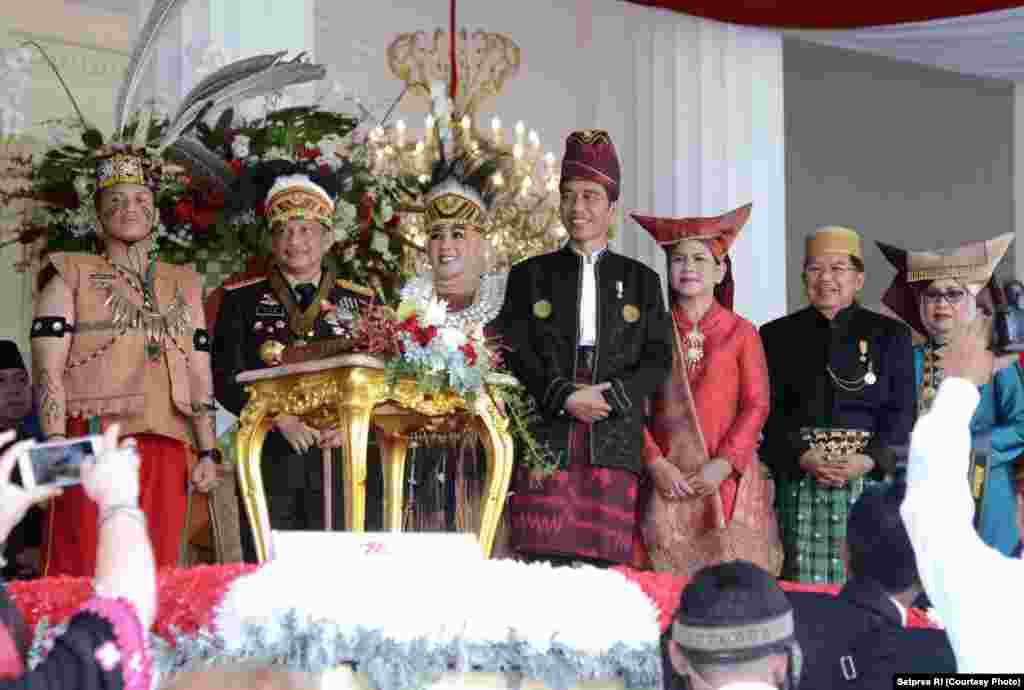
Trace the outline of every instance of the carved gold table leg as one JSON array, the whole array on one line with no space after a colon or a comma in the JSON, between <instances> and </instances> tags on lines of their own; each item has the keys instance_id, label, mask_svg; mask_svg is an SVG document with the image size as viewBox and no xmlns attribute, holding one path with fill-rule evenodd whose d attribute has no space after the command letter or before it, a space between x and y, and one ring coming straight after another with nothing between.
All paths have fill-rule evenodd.
<instances>
[{"instance_id":1,"label":"carved gold table leg","mask_svg":"<svg viewBox=\"0 0 1024 690\"><path fill-rule=\"evenodd\" d=\"M349 403L343 401L338 404L339 426L345 436L341 447L343 456L342 471L346 531L361 532L365 530L365 490L367 463L367 450L370 420L373 404Z\"/></svg>"},{"instance_id":2,"label":"carved gold table leg","mask_svg":"<svg viewBox=\"0 0 1024 690\"><path fill-rule=\"evenodd\" d=\"M251 410L247 407L241 421L236 440L238 478L245 508L253 534L258 562L263 563L272 557L271 538L271 527L261 469L262 446L272 423L266 416L266 410L256 404Z\"/></svg>"},{"instance_id":3,"label":"carved gold table leg","mask_svg":"<svg viewBox=\"0 0 1024 690\"><path fill-rule=\"evenodd\" d=\"M504 506L512 474L514 458L513 440L507 430L507 420L497 417L489 410L479 408L475 420L484 446L487 462L486 479L482 498L483 506L479 531L479 542L485 557L489 558L493 547L495 536Z\"/></svg>"},{"instance_id":4,"label":"carved gold table leg","mask_svg":"<svg viewBox=\"0 0 1024 690\"><path fill-rule=\"evenodd\" d=\"M399 434L392 434L378 430L376 435L381 454L384 489L383 505L384 509L383 521L385 530L397 532L402 530L403 516L404 481L406 457L409 444L409 437Z\"/></svg>"}]
</instances>

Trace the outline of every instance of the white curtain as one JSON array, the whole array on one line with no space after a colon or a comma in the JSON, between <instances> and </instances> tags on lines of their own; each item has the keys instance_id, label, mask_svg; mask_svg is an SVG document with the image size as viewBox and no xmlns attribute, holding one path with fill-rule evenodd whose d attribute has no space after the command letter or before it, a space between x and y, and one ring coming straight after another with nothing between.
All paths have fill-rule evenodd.
<instances>
[{"instance_id":1,"label":"white curtain","mask_svg":"<svg viewBox=\"0 0 1024 690\"><path fill-rule=\"evenodd\" d=\"M622 158L622 217L614 243L618 250L648 263L664 274L664 253L628 215L631 211L676 217L717 215L753 200L753 217L732 251L737 283L736 311L759 324L785 313L785 183L783 117L782 40L777 32L744 28L610 0L580 0L578 12L578 49L592 76L592 88L583 83L578 90L580 126L608 129Z\"/></svg>"}]
</instances>

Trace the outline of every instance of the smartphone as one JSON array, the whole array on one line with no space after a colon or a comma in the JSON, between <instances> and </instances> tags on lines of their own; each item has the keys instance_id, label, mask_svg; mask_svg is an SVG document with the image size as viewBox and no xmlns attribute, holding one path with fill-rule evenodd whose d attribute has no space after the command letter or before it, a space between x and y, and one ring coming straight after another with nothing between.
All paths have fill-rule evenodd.
<instances>
[{"instance_id":1,"label":"smartphone","mask_svg":"<svg viewBox=\"0 0 1024 690\"><path fill-rule=\"evenodd\" d=\"M23 485L29 489L37 487L69 487L81 484L80 468L85 460L99 454L102 448L102 437L97 435L54 441L38 444L30 448L19 457L19 469Z\"/></svg>"}]
</instances>

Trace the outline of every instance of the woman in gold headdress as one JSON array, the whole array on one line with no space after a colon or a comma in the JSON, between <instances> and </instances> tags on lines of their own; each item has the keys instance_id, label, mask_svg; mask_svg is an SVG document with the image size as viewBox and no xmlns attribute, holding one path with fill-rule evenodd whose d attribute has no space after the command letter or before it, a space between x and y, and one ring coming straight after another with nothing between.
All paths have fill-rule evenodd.
<instances>
[{"instance_id":1,"label":"woman in gold headdress","mask_svg":"<svg viewBox=\"0 0 1024 690\"><path fill-rule=\"evenodd\" d=\"M936 353L949 339L952 334L975 318L979 310L978 300L1013 239L1012 233L991 240L967 244L948 252L909 252L881 243L877 243L898 272L882 301L925 340L914 347L914 368L919 410L923 412L929 409L943 375ZM976 513L977 528L984 542L1009 556L1017 546L1020 536L1015 519L1015 495L1012 478L1015 460L1024 453L1024 380L1014 355L1001 360L992 380L981 388L981 400L970 424L975 455L988 456L987 482Z\"/></svg>"},{"instance_id":2,"label":"woman in gold headdress","mask_svg":"<svg viewBox=\"0 0 1024 690\"><path fill-rule=\"evenodd\" d=\"M672 376L652 398L652 420L645 429L645 460L654 484L647 502L643 536L654 567L690 577L703 567L727 560L744 559L778 574L783 556L773 509L774 485L756 456L758 439L769 410L768 374L763 348L754 325L732 312L732 273L727 251L750 216L750 204L716 218L666 219L632 215L667 252L675 341Z\"/></svg>"},{"instance_id":3,"label":"woman in gold headdress","mask_svg":"<svg viewBox=\"0 0 1024 690\"><path fill-rule=\"evenodd\" d=\"M435 297L447 303L446 325L464 330L480 327L489 339L501 332L496 320L504 302L507 273L487 269L489 214L494 202L495 190L489 182L497 169L497 161L466 156L448 160L442 159L435 165L430 188L425 197L425 224L428 236L427 250L431 269L411 280L401 290L402 300L428 300ZM453 435L449 438L428 436L421 441L432 445L441 440L436 448L413 450L407 472L406 529L474 531L479 524L479 507L483 478L482 458L475 437Z\"/></svg>"}]
</instances>

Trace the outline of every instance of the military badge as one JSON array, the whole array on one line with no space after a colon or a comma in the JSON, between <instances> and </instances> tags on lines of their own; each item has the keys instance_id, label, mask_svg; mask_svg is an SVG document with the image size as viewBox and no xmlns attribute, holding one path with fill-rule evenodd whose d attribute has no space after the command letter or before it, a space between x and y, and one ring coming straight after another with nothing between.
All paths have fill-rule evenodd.
<instances>
[{"instance_id":1,"label":"military badge","mask_svg":"<svg viewBox=\"0 0 1024 690\"><path fill-rule=\"evenodd\" d=\"M640 310L636 305L630 304L625 304L622 310L624 320L628 323L634 323L640 319Z\"/></svg>"},{"instance_id":2,"label":"military badge","mask_svg":"<svg viewBox=\"0 0 1024 690\"><path fill-rule=\"evenodd\" d=\"M552 312L552 306L550 302L546 300L540 300L533 305L533 312L536 317L540 319L545 319L549 318Z\"/></svg>"}]
</instances>

